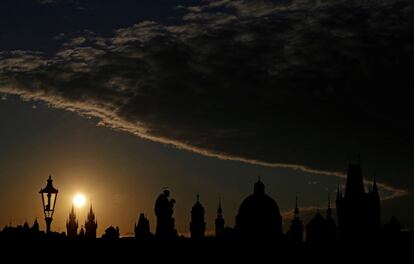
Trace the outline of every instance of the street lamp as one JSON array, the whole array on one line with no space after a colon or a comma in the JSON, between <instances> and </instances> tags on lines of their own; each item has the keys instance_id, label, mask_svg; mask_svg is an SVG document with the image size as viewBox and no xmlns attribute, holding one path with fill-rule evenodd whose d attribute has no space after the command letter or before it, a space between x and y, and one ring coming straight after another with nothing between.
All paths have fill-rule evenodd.
<instances>
[{"instance_id":1,"label":"street lamp","mask_svg":"<svg viewBox=\"0 0 414 264\"><path fill-rule=\"evenodd\" d=\"M41 189L39 193L40 193L42 197L43 209L45 216L46 225L47 229L47 233L50 233L51 228L52 217L54 212L58 190L53 187L51 176L50 175L48 181L47 179L47 184L45 188Z\"/></svg>"}]
</instances>

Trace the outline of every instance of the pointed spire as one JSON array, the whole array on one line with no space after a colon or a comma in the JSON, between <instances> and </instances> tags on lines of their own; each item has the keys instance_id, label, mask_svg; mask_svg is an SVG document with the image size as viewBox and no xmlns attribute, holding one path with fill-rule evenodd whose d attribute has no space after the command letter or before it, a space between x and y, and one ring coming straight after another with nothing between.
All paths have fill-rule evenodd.
<instances>
[{"instance_id":1,"label":"pointed spire","mask_svg":"<svg viewBox=\"0 0 414 264\"><path fill-rule=\"evenodd\" d=\"M217 211L218 215L221 215L222 213L221 201L221 197L219 195L219 202Z\"/></svg>"},{"instance_id":2,"label":"pointed spire","mask_svg":"<svg viewBox=\"0 0 414 264\"><path fill-rule=\"evenodd\" d=\"M330 193L328 193L328 203L327 214L327 218L331 218L332 214L332 211L330 203L331 203L330 198Z\"/></svg>"},{"instance_id":3,"label":"pointed spire","mask_svg":"<svg viewBox=\"0 0 414 264\"><path fill-rule=\"evenodd\" d=\"M376 181L376 175L374 175L373 182L373 192L378 192L378 189Z\"/></svg>"},{"instance_id":4,"label":"pointed spire","mask_svg":"<svg viewBox=\"0 0 414 264\"><path fill-rule=\"evenodd\" d=\"M222 217L223 209L222 211L221 202L221 197L219 197L219 200L217 212L217 217Z\"/></svg>"},{"instance_id":5,"label":"pointed spire","mask_svg":"<svg viewBox=\"0 0 414 264\"><path fill-rule=\"evenodd\" d=\"M195 199L197 199L197 203L199 203L199 200L200 196L201 195L197 194L197 198Z\"/></svg>"}]
</instances>

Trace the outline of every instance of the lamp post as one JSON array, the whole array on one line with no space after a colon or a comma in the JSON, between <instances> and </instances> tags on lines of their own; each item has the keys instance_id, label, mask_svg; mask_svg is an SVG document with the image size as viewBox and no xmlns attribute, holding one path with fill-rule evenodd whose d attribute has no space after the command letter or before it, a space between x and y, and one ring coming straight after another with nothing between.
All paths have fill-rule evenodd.
<instances>
[{"instance_id":1,"label":"lamp post","mask_svg":"<svg viewBox=\"0 0 414 264\"><path fill-rule=\"evenodd\" d=\"M45 216L45 220L47 229L47 233L50 233L51 229L51 224L54 211L55 207L58 190L53 187L51 176L50 175L48 181L47 179L47 184L45 188L41 189L39 193L40 193L42 197L43 209Z\"/></svg>"}]
</instances>

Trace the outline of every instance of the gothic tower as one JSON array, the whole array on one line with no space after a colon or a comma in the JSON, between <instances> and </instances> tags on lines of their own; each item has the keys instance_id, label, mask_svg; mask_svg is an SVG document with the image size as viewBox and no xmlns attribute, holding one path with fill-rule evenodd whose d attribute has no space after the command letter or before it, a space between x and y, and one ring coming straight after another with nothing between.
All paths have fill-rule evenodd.
<instances>
[{"instance_id":1,"label":"gothic tower","mask_svg":"<svg viewBox=\"0 0 414 264\"><path fill-rule=\"evenodd\" d=\"M301 220L300 219L299 215L298 200L296 195L296 200L294 212L294 217L291 223L290 229L288 235L289 233L290 238L293 243L299 243L303 242L303 225Z\"/></svg>"},{"instance_id":2,"label":"gothic tower","mask_svg":"<svg viewBox=\"0 0 414 264\"><path fill-rule=\"evenodd\" d=\"M371 192L365 192L361 168L360 164L351 164L348 169L348 173L346 181L346 185L345 194L343 195L341 190L338 189L337 200L336 200L339 231L341 235L350 237L361 236L367 237L379 231L380 225L380 199L375 179L374 180L373 187Z\"/></svg>"},{"instance_id":3,"label":"gothic tower","mask_svg":"<svg viewBox=\"0 0 414 264\"><path fill-rule=\"evenodd\" d=\"M76 219L76 215L74 210L74 206L72 204L72 208L68 219L66 223L67 233L67 237L70 239L75 239L77 236L78 222Z\"/></svg>"},{"instance_id":4,"label":"gothic tower","mask_svg":"<svg viewBox=\"0 0 414 264\"><path fill-rule=\"evenodd\" d=\"M191 239L197 240L201 240L204 239L205 234L206 224L204 218L205 212L204 208L199 201L199 195L197 195L197 200L193 207L192 206L191 215L190 229L191 235Z\"/></svg>"},{"instance_id":5,"label":"gothic tower","mask_svg":"<svg viewBox=\"0 0 414 264\"><path fill-rule=\"evenodd\" d=\"M95 219L95 214L92 209L92 205L91 204L90 210L87 216L87 220L85 223L85 233L86 239L96 239L97 227L97 222Z\"/></svg>"},{"instance_id":6,"label":"gothic tower","mask_svg":"<svg viewBox=\"0 0 414 264\"><path fill-rule=\"evenodd\" d=\"M223 212L221 206L221 201L219 198L219 205L217 211L217 217L215 221L215 232L216 238L221 238L222 236L223 235L225 222L223 216Z\"/></svg>"}]
</instances>

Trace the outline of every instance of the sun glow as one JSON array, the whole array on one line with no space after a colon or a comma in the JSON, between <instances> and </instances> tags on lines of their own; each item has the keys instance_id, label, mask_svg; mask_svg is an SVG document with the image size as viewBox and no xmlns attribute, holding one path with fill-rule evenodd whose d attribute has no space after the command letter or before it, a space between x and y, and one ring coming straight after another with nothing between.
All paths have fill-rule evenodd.
<instances>
[{"instance_id":1,"label":"sun glow","mask_svg":"<svg viewBox=\"0 0 414 264\"><path fill-rule=\"evenodd\" d=\"M73 198L73 203L76 207L80 208L84 206L86 202L86 199L84 195L80 193L76 194Z\"/></svg>"}]
</instances>

